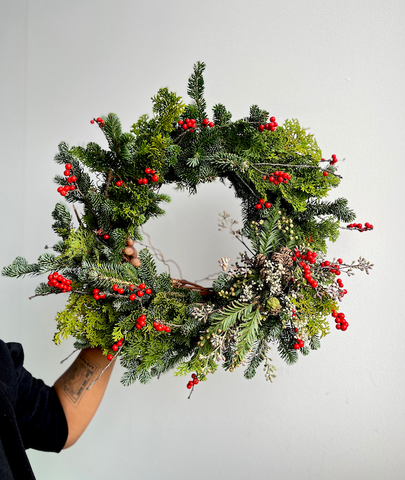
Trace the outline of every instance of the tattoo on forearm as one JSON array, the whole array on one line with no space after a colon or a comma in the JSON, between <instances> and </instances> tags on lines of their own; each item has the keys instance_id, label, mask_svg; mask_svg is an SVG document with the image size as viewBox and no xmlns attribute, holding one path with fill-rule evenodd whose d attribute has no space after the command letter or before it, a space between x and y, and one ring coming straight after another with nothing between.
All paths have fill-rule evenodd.
<instances>
[{"instance_id":1,"label":"tattoo on forearm","mask_svg":"<svg viewBox=\"0 0 405 480\"><path fill-rule=\"evenodd\" d=\"M87 387L96 373L97 365L92 363L80 355L77 359L67 371L63 377L62 387L64 392L72 404L76 406L78 405Z\"/></svg>"}]
</instances>

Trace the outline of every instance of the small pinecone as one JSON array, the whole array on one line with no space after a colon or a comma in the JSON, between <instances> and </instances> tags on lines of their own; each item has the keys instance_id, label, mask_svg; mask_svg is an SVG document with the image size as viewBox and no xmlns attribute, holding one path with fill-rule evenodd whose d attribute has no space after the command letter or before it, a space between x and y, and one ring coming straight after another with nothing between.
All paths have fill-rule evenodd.
<instances>
[{"instance_id":1,"label":"small pinecone","mask_svg":"<svg viewBox=\"0 0 405 480\"><path fill-rule=\"evenodd\" d=\"M265 267L265 262L268 260L266 256L262 254L257 254L254 258L254 268L261 270L262 269Z\"/></svg>"},{"instance_id":2,"label":"small pinecone","mask_svg":"<svg viewBox=\"0 0 405 480\"><path fill-rule=\"evenodd\" d=\"M293 251L287 247L282 247L279 251L274 253L271 257L272 262L278 262L282 264L285 270L285 274L282 276L282 280L287 283L291 280L292 276L290 268L291 269L294 263L292 259Z\"/></svg>"},{"instance_id":3,"label":"small pinecone","mask_svg":"<svg viewBox=\"0 0 405 480\"><path fill-rule=\"evenodd\" d=\"M271 260L274 262L278 262L282 264L286 270L293 266L293 262L292 258L293 254L293 251L287 247L283 247L277 252L273 253L272 257L271 255Z\"/></svg>"},{"instance_id":4,"label":"small pinecone","mask_svg":"<svg viewBox=\"0 0 405 480\"><path fill-rule=\"evenodd\" d=\"M267 268L265 264L268 260L266 256L262 254L257 254L253 259L253 268L259 270L260 276L262 280L265 280L267 273Z\"/></svg>"}]
</instances>

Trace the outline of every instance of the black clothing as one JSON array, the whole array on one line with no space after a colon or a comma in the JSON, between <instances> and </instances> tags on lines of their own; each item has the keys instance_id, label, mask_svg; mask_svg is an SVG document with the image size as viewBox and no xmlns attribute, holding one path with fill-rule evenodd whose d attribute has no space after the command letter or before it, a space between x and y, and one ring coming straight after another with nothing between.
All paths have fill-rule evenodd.
<instances>
[{"instance_id":1,"label":"black clothing","mask_svg":"<svg viewBox=\"0 0 405 480\"><path fill-rule=\"evenodd\" d=\"M46 386L42 380L35 379L23 366L24 353L21 345L17 343L5 343L0 340L0 480L35 479L25 449L32 448L44 451L60 452L67 440L68 430L66 419L61 405L54 388Z\"/></svg>"}]
</instances>

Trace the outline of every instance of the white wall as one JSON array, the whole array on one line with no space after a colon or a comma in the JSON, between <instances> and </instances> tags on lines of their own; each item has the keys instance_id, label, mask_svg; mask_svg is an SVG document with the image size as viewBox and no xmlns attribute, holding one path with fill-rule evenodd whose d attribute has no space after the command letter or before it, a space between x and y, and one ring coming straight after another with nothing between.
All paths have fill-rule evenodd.
<instances>
[{"instance_id":1,"label":"white wall","mask_svg":"<svg viewBox=\"0 0 405 480\"><path fill-rule=\"evenodd\" d=\"M125 130L142 114L151 111L150 97L163 85L186 96L186 82L196 60L206 61L206 93L208 106L222 101L239 119L254 102L269 110L280 121L295 117L316 136L325 156L336 153L344 180L333 196L347 196L360 221L374 223L375 232L360 234L345 231L329 251L350 260L362 255L376 264L371 276L359 274L346 281L349 292L342 307L351 326L346 333L334 331L322 342L322 348L289 368L273 353L279 374L274 384L266 383L260 372L252 382L243 379L241 370L230 375L222 371L197 388L190 402L187 398L186 379L168 375L145 386L121 387L117 367L98 415L77 445L59 455L31 451L29 455L38 479L78 480L119 478L163 479L244 478L386 480L405 478L404 361L403 295L404 195L404 3L400 0L283 1L257 0L154 1L0 0L0 69L1 267L21 254L33 262L54 239L50 214L59 197L51 178L61 169L52 160L61 139L73 145L101 139L97 128L91 126L88 119L113 111L121 117ZM216 231L217 214L225 209L239 216L239 207L231 192L220 185L205 188L192 200L185 194L175 195L166 219L148 227L156 245L182 265L185 278L199 279L215 270L217 259L224 255L234 258L240 247L225 234ZM55 327L53 317L64 303L61 297L28 300L38 280L0 278L2 312L0 337L6 341L20 341L25 347L27 368L51 384L65 368L58 363L71 351L72 341L55 348L51 340ZM184 219L184 227L198 214L198 220L191 232L174 228L175 219Z\"/></svg>"}]
</instances>

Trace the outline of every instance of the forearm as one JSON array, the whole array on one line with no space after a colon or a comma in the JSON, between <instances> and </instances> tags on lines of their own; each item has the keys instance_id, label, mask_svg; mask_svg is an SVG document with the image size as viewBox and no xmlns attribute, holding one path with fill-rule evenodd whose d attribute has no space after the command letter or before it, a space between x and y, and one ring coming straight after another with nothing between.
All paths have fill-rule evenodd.
<instances>
[{"instance_id":1,"label":"forearm","mask_svg":"<svg viewBox=\"0 0 405 480\"><path fill-rule=\"evenodd\" d=\"M85 349L79 355L73 363L63 375L55 382L54 386L64 411L67 421L69 433L67 441L64 448L67 448L75 443L87 427L99 407L112 372L113 365L108 368L92 387L88 390L88 386L98 377L101 371L110 363L102 353L101 349Z\"/></svg>"}]
</instances>

